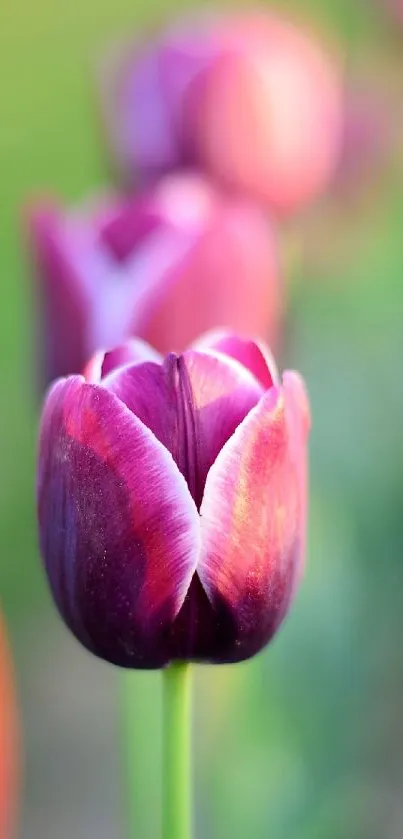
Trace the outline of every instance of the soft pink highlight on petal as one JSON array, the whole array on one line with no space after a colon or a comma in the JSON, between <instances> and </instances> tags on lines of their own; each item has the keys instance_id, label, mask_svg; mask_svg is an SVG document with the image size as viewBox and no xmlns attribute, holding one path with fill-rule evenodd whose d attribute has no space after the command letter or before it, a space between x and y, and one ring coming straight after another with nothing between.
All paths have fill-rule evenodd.
<instances>
[{"instance_id":1,"label":"soft pink highlight on petal","mask_svg":"<svg viewBox=\"0 0 403 839\"><path fill-rule=\"evenodd\" d=\"M102 368L105 357L105 353L102 349L99 352L95 353L85 367L82 374L86 382L93 384L97 384L101 381L102 375Z\"/></svg>"},{"instance_id":2,"label":"soft pink highlight on petal","mask_svg":"<svg viewBox=\"0 0 403 839\"><path fill-rule=\"evenodd\" d=\"M251 573L259 584L259 576L254 571L254 566L268 563L266 553L269 553L269 570L261 569L267 577L272 565L270 554L275 552L277 547L273 538L276 508L273 500L277 495L278 470L283 468L288 446L285 417L284 400L279 391L273 388L267 393L239 427L217 458L208 475L201 509L203 544L203 550L198 569L198 573L207 592L211 597L216 589L234 606L245 588L246 576ZM296 505L294 496L292 507L292 535L290 546L294 539ZM258 517L251 517L250 510L256 505ZM263 484L266 490L263 497L261 491ZM262 536L266 545L264 550L261 542ZM245 557L245 545L249 548Z\"/></svg>"},{"instance_id":3,"label":"soft pink highlight on petal","mask_svg":"<svg viewBox=\"0 0 403 839\"><path fill-rule=\"evenodd\" d=\"M258 12L229 16L221 22L221 52L204 73L200 73L186 92L184 121L193 140L195 157L211 176L269 205L282 214L293 212L318 194L326 185L337 162L341 129L342 110L340 85L337 68L321 46L301 29L274 13Z\"/></svg>"},{"instance_id":4,"label":"soft pink highlight on petal","mask_svg":"<svg viewBox=\"0 0 403 839\"><path fill-rule=\"evenodd\" d=\"M272 228L263 214L257 208L245 202L227 200L221 204L218 200L210 223L199 236L187 253L183 255L139 303L133 316L132 331L165 353L171 350L180 352L194 340L196 336L217 325L242 333L268 336L272 345L276 346L282 316L283 298L276 243Z\"/></svg>"},{"instance_id":5,"label":"soft pink highlight on petal","mask_svg":"<svg viewBox=\"0 0 403 839\"><path fill-rule=\"evenodd\" d=\"M218 206L224 206L221 196L216 190L212 183L202 176L194 172L182 172L180 176L173 174L162 179L156 184L152 194L153 204L161 219L180 229L198 232L202 232L215 216Z\"/></svg>"},{"instance_id":6,"label":"soft pink highlight on petal","mask_svg":"<svg viewBox=\"0 0 403 839\"><path fill-rule=\"evenodd\" d=\"M200 509L203 547L197 572L212 604L224 602L233 613L238 635L238 655L241 660L243 645L248 656L262 647L270 639L285 615L296 585L296 578L300 574L301 552L304 548L304 518L306 510L306 498L303 494L301 460L297 447L302 441L294 426L294 413L297 403L296 399L288 406L288 384L284 390L270 389L244 420L220 452L207 477L204 496ZM237 660L236 644L228 653L228 660Z\"/></svg>"},{"instance_id":7,"label":"soft pink highlight on petal","mask_svg":"<svg viewBox=\"0 0 403 839\"><path fill-rule=\"evenodd\" d=\"M264 342L238 336L223 330L217 330L206 334L193 345L195 349L222 353L238 361L251 372L266 389L279 384L279 377L274 359L267 346Z\"/></svg>"}]
</instances>

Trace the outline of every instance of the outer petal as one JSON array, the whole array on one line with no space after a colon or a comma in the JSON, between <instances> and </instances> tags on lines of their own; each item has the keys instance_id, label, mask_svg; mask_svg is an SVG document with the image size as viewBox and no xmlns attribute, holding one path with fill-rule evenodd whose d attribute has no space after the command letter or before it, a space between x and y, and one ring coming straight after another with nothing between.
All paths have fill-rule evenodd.
<instances>
[{"instance_id":1,"label":"outer petal","mask_svg":"<svg viewBox=\"0 0 403 839\"><path fill-rule=\"evenodd\" d=\"M232 200L228 202L218 202L209 223L186 252L162 275L159 283L155 283L139 302L133 317L132 332L143 338L164 353L171 351L181 352L199 335L209 329L219 326L235 332L269 338L271 345L276 346L282 313L283 297L278 263L277 242L272 228L258 208L246 202Z\"/></svg>"},{"instance_id":2,"label":"outer petal","mask_svg":"<svg viewBox=\"0 0 403 839\"><path fill-rule=\"evenodd\" d=\"M196 432L198 483L199 493L196 502L200 505L208 472L222 448L248 413L258 402L262 394L262 388L250 373L231 359L189 350L183 356L191 390Z\"/></svg>"},{"instance_id":3,"label":"outer petal","mask_svg":"<svg viewBox=\"0 0 403 839\"><path fill-rule=\"evenodd\" d=\"M216 330L208 333L192 345L194 348L210 352L218 352L237 360L253 374L266 389L279 384L279 377L274 359L267 346L261 341L241 337L222 330Z\"/></svg>"},{"instance_id":4,"label":"outer petal","mask_svg":"<svg viewBox=\"0 0 403 839\"><path fill-rule=\"evenodd\" d=\"M159 227L163 220L149 194L143 194L116 206L114 213L109 216L99 230L99 239L118 262L124 263L138 246Z\"/></svg>"},{"instance_id":5,"label":"outer petal","mask_svg":"<svg viewBox=\"0 0 403 839\"><path fill-rule=\"evenodd\" d=\"M99 230L99 239L118 262L130 264L130 258L147 239L152 241L152 234L168 230L176 230L183 234L198 234L204 230L216 209L219 198L211 183L202 176L194 173L180 173L166 176L151 188L126 200L111 206L109 216L104 221Z\"/></svg>"},{"instance_id":6,"label":"outer petal","mask_svg":"<svg viewBox=\"0 0 403 839\"><path fill-rule=\"evenodd\" d=\"M99 656L121 666L144 668L160 666L165 663L163 641L186 596L200 552L200 533L197 512L183 479L169 454L146 427L112 394L103 388L85 384L80 376L57 382L48 398L41 427L39 457L38 502L41 548L55 600L66 622L82 643Z\"/></svg>"},{"instance_id":7,"label":"outer petal","mask_svg":"<svg viewBox=\"0 0 403 839\"><path fill-rule=\"evenodd\" d=\"M307 527L308 495L308 471L307 440L311 424L310 409L309 402L304 383L300 375L295 371L286 371L283 376L284 386L286 394L286 408L292 456L297 468L301 506L300 555L295 577L293 591L295 591L303 572L305 566Z\"/></svg>"},{"instance_id":8,"label":"outer petal","mask_svg":"<svg viewBox=\"0 0 403 839\"><path fill-rule=\"evenodd\" d=\"M83 373L85 380L90 383L99 383L102 379L111 374L121 367L146 361L162 362L162 357L149 345L140 339L129 339L119 346L106 352L102 351L97 352L87 364Z\"/></svg>"},{"instance_id":9,"label":"outer petal","mask_svg":"<svg viewBox=\"0 0 403 839\"><path fill-rule=\"evenodd\" d=\"M161 224L158 228L138 242L132 254L120 263L104 249L95 250L95 255L100 263L100 278L92 312L91 331L88 337L91 353L98 348L118 345L123 339L132 335L148 340L147 335L136 328L138 313L149 307L161 293L161 287L167 274L176 270L191 249L198 236L194 230L183 230L161 220ZM157 335L157 341L147 341L159 349L165 349L159 344Z\"/></svg>"},{"instance_id":10,"label":"outer petal","mask_svg":"<svg viewBox=\"0 0 403 839\"><path fill-rule=\"evenodd\" d=\"M43 363L45 370L46 384L57 376L64 375L81 370L86 360L86 335L89 301L81 275L76 269L59 235L60 214L56 205L42 203L29 211L28 224L29 238L36 270L44 316L41 326L41 337L45 342Z\"/></svg>"},{"instance_id":11,"label":"outer petal","mask_svg":"<svg viewBox=\"0 0 403 839\"><path fill-rule=\"evenodd\" d=\"M238 363L224 356L216 356L190 350L180 357L170 354L162 365L148 363L127 367L104 382L155 435L172 454L181 472L185 476L191 493L197 505L201 502L207 473L222 447L262 394L262 388L253 376Z\"/></svg>"},{"instance_id":12,"label":"outer petal","mask_svg":"<svg viewBox=\"0 0 403 839\"><path fill-rule=\"evenodd\" d=\"M200 512L201 516L203 547L198 573L205 590L217 614L217 629L215 641L211 649L211 659L218 661L238 661L254 655L270 640L287 611L300 559L304 509L300 488L299 464L288 421L287 394L272 387L246 418L222 450L208 474Z\"/></svg>"}]
</instances>

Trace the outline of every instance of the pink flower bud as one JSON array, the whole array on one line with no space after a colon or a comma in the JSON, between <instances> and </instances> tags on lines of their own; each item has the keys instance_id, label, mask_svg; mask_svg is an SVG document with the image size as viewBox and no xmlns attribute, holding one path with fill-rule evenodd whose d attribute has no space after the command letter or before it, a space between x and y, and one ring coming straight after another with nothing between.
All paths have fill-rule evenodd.
<instances>
[{"instance_id":1,"label":"pink flower bud","mask_svg":"<svg viewBox=\"0 0 403 839\"><path fill-rule=\"evenodd\" d=\"M112 147L122 170L131 182L135 177L148 178L181 166L197 166L222 183L270 206L282 214L293 212L315 197L324 189L336 165L340 141L342 112L340 79L337 64L313 36L274 12L259 10L190 18L163 33L147 46L123 58L118 71L108 70L112 77L105 86L107 127Z\"/></svg>"},{"instance_id":2,"label":"pink flower bud","mask_svg":"<svg viewBox=\"0 0 403 839\"><path fill-rule=\"evenodd\" d=\"M237 662L255 655L269 642L286 614L301 573L305 548L309 409L303 382L297 373L286 373L281 384L274 363L264 345L224 333L208 336L180 355L171 353L163 359L142 342L134 341L107 354L99 353L86 368L86 377L73 376L55 383L47 398L41 423L37 488L40 544L52 592L62 617L81 643L98 656L123 667L158 668L176 659L217 662Z\"/></svg>"}]
</instances>

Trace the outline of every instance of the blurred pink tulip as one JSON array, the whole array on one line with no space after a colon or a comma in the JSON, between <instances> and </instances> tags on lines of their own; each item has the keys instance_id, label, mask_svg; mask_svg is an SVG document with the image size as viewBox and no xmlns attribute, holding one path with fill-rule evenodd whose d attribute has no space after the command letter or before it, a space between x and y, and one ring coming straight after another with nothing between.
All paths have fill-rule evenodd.
<instances>
[{"instance_id":1,"label":"blurred pink tulip","mask_svg":"<svg viewBox=\"0 0 403 839\"><path fill-rule=\"evenodd\" d=\"M268 339L271 345L276 345L282 305L282 291L279 276L276 241L271 225L259 209L246 201L221 195L204 179L191 175L167 177L150 190L135 198L104 198L95 206L65 214L56 204L39 203L30 212L31 246L45 315L43 333L46 344L46 379L81 371L89 356L97 349L111 347L134 335L144 339L161 352L180 351L202 332L213 327L226 327Z\"/></svg>"},{"instance_id":2,"label":"blurred pink tulip","mask_svg":"<svg viewBox=\"0 0 403 839\"><path fill-rule=\"evenodd\" d=\"M272 207L282 214L294 211L316 196L325 186L332 174L338 156L342 111L340 80L337 65L322 46L304 30L272 12L260 10L194 18L163 33L147 46L122 57L118 70L107 69L104 107L111 146L128 181L138 175L144 179L184 165L198 166L222 183Z\"/></svg>"}]
</instances>

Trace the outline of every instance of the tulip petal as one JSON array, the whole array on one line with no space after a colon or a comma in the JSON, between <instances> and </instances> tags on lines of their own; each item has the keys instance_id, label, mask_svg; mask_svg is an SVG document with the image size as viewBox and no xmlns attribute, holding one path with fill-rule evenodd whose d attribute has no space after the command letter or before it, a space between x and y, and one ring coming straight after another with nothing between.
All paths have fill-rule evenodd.
<instances>
[{"instance_id":1,"label":"tulip petal","mask_svg":"<svg viewBox=\"0 0 403 839\"><path fill-rule=\"evenodd\" d=\"M286 404L287 420L290 433L290 444L294 461L297 467L301 505L300 555L293 586L293 594L297 587L305 567L307 532L308 484L308 471L307 440L310 429L311 422L309 402L304 383L300 375L295 371L286 371L283 376L284 387L287 394Z\"/></svg>"},{"instance_id":2,"label":"tulip petal","mask_svg":"<svg viewBox=\"0 0 403 839\"><path fill-rule=\"evenodd\" d=\"M60 228L62 217L57 205L43 202L29 211L28 218L29 235L34 258L37 265L37 273L44 314L44 322L41 329L45 342L45 357L44 361L46 381L49 382L57 376L64 375L81 369L83 359L86 355L86 333L88 322L90 300L80 273L70 258L69 251L63 244L60 234Z\"/></svg>"},{"instance_id":3,"label":"tulip petal","mask_svg":"<svg viewBox=\"0 0 403 839\"><path fill-rule=\"evenodd\" d=\"M122 265L129 259L136 248L161 225L161 217L148 195L140 195L130 201L123 202L116 208L115 212L111 213L99 230L99 239L113 257Z\"/></svg>"},{"instance_id":4,"label":"tulip petal","mask_svg":"<svg viewBox=\"0 0 403 839\"><path fill-rule=\"evenodd\" d=\"M262 394L262 388L253 376L237 362L226 357L190 350L183 355L191 389L196 426L199 485L198 505L200 505L208 472L224 445L249 412L258 402Z\"/></svg>"},{"instance_id":5,"label":"tulip petal","mask_svg":"<svg viewBox=\"0 0 403 839\"><path fill-rule=\"evenodd\" d=\"M262 395L262 388L253 376L237 362L226 357L189 350L183 356L169 355L163 365L148 363L127 367L104 381L105 385L147 426L170 452L188 483L189 489L197 505L201 502L207 473L223 445Z\"/></svg>"},{"instance_id":6,"label":"tulip petal","mask_svg":"<svg viewBox=\"0 0 403 839\"><path fill-rule=\"evenodd\" d=\"M102 351L97 352L88 363L83 373L85 380L90 383L99 383L101 380L115 372L118 368L132 364L147 361L161 362L162 358L150 345L140 339L128 339L128 340L119 346L106 352Z\"/></svg>"},{"instance_id":7,"label":"tulip petal","mask_svg":"<svg viewBox=\"0 0 403 839\"><path fill-rule=\"evenodd\" d=\"M244 338L222 330L216 330L208 333L196 342L192 347L209 352L219 352L236 359L254 375L266 389L279 384L279 377L274 359L268 348L262 341Z\"/></svg>"},{"instance_id":8,"label":"tulip petal","mask_svg":"<svg viewBox=\"0 0 403 839\"><path fill-rule=\"evenodd\" d=\"M86 384L80 376L57 382L48 398L41 427L38 484L38 502L41 548L51 585L58 607L73 632L94 653L120 666L151 668L165 663L161 645L186 596L200 552L200 534L199 517L184 480L169 454L146 427L106 388Z\"/></svg>"},{"instance_id":9,"label":"tulip petal","mask_svg":"<svg viewBox=\"0 0 403 839\"><path fill-rule=\"evenodd\" d=\"M131 324L131 333L145 339L163 353L182 352L199 335L216 325L244 334L269 335L273 345L277 342L283 302L282 287L278 266L277 244L273 229L260 209L248 203L233 199L226 202L217 200L205 225L182 252L160 275L160 279L138 301Z\"/></svg>"},{"instance_id":10,"label":"tulip petal","mask_svg":"<svg viewBox=\"0 0 403 839\"><path fill-rule=\"evenodd\" d=\"M220 452L207 477L204 495L200 510L203 548L197 574L217 614L218 636L216 640L216 660L232 662L247 658L259 651L271 638L284 616L291 598L301 550L302 504L300 489L298 456L291 439L293 431L288 422L287 392L283 389L272 388L262 398Z\"/></svg>"},{"instance_id":11,"label":"tulip petal","mask_svg":"<svg viewBox=\"0 0 403 839\"><path fill-rule=\"evenodd\" d=\"M137 56L135 70L128 64L124 69L128 70L126 77L122 72L120 89L116 91L114 118L119 130L118 138L123 163L129 175L138 168L137 164L140 162L141 173L160 172L175 166L179 163L176 132L174 128L169 105L164 96L164 82L159 54L152 45ZM141 119L137 118L141 112Z\"/></svg>"}]
</instances>

